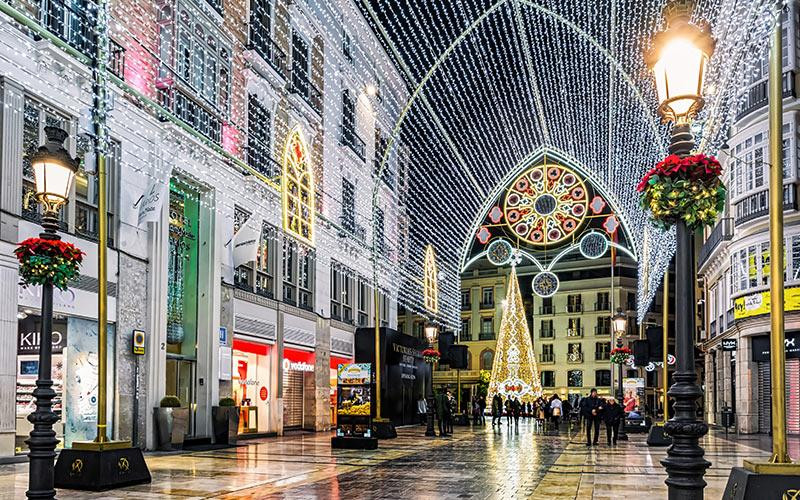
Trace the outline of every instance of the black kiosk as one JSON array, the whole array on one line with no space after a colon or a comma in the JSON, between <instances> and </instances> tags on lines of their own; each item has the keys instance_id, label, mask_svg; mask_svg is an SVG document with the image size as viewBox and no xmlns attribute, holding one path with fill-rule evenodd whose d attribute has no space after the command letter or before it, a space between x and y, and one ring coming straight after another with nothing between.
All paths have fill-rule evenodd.
<instances>
[{"instance_id":1,"label":"black kiosk","mask_svg":"<svg viewBox=\"0 0 800 500\"><path fill-rule=\"evenodd\" d=\"M374 409L371 403L373 390L371 363L351 363L337 365L337 421L336 436L331 438L331 448L356 449L378 449L378 439L373 436L372 425L372 413Z\"/></svg>"}]
</instances>

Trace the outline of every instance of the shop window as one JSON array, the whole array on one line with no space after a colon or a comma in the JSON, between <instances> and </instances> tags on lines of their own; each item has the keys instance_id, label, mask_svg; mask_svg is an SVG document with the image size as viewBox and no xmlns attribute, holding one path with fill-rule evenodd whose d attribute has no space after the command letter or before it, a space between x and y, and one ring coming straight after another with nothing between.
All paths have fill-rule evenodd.
<instances>
[{"instance_id":1,"label":"shop window","mask_svg":"<svg viewBox=\"0 0 800 500\"><path fill-rule=\"evenodd\" d=\"M486 350L481 353L480 358L480 366L481 370L487 370L491 371L493 367L494 355L494 351L490 350Z\"/></svg>"},{"instance_id":2,"label":"shop window","mask_svg":"<svg viewBox=\"0 0 800 500\"><path fill-rule=\"evenodd\" d=\"M290 133L284 157L282 184L283 224L286 231L299 238L306 243L313 244L314 218L314 207L313 203L314 183L305 142L299 129L295 129Z\"/></svg>"},{"instance_id":3,"label":"shop window","mask_svg":"<svg viewBox=\"0 0 800 500\"><path fill-rule=\"evenodd\" d=\"M315 258L313 250L289 238L284 238L283 247L283 302L308 310L313 310L313 290L314 268L313 262Z\"/></svg>"},{"instance_id":4,"label":"shop window","mask_svg":"<svg viewBox=\"0 0 800 500\"><path fill-rule=\"evenodd\" d=\"M600 370L596 370L595 375L595 387L611 387L611 371L607 369L602 369Z\"/></svg>"},{"instance_id":5,"label":"shop window","mask_svg":"<svg viewBox=\"0 0 800 500\"><path fill-rule=\"evenodd\" d=\"M567 374L568 383L568 387L583 387L583 372L580 370L570 370Z\"/></svg>"},{"instance_id":6,"label":"shop window","mask_svg":"<svg viewBox=\"0 0 800 500\"><path fill-rule=\"evenodd\" d=\"M197 194L183 185L173 181L170 186L169 207L168 270L167 285L167 352L183 356L194 357L197 343L198 277L198 245L199 199Z\"/></svg>"},{"instance_id":7,"label":"shop window","mask_svg":"<svg viewBox=\"0 0 800 500\"><path fill-rule=\"evenodd\" d=\"M541 372L541 383L542 387L555 387L555 372L553 371L546 370Z\"/></svg>"}]
</instances>

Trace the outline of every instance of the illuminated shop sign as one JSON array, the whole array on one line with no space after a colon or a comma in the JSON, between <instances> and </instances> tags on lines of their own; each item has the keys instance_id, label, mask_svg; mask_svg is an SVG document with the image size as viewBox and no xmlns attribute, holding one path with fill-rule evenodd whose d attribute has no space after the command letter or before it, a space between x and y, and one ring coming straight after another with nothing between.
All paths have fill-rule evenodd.
<instances>
[{"instance_id":1,"label":"illuminated shop sign","mask_svg":"<svg viewBox=\"0 0 800 500\"><path fill-rule=\"evenodd\" d=\"M735 299L734 304L734 319L737 320L757 316L769 314L771 305L769 290L757 293L748 295ZM784 298L784 311L796 311L800 310L800 287L791 287L785 289Z\"/></svg>"},{"instance_id":2,"label":"illuminated shop sign","mask_svg":"<svg viewBox=\"0 0 800 500\"><path fill-rule=\"evenodd\" d=\"M300 361L292 361L288 359L283 359L283 367L284 371L295 371L314 372L314 365Z\"/></svg>"},{"instance_id":3,"label":"illuminated shop sign","mask_svg":"<svg viewBox=\"0 0 800 500\"><path fill-rule=\"evenodd\" d=\"M315 369L315 356L313 352L304 351L294 349L284 348L283 371L290 371L313 372Z\"/></svg>"}]
</instances>

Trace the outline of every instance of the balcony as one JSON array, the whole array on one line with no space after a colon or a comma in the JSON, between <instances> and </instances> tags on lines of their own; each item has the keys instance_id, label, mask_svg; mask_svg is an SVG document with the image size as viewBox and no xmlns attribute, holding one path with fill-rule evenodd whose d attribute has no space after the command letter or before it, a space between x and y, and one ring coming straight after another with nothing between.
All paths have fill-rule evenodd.
<instances>
[{"instance_id":1,"label":"balcony","mask_svg":"<svg viewBox=\"0 0 800 500\"><path fill-rule=\"evenodd\" d=\"M735 120L737 121L743 118L747 115L767 105L768 103L768 79L755 84L748 90L746 100L742 103L742 107L737 114ZM794 71L788 71L783 73L782 82L782 97L796 97L795 76Z\"/></svg>"},{"instance_id":2,"label":"balcony","mask_svg":"<svg viewBox=\"0 0 800 500\"><path fill-rule=\"evenodd\" d=\"M264 60L281 78L286 79L288 73L287 58L285 53L270 36L265 27L255 18L255 9L251 13L249 33L249 41L248 48L253 50L264 59Z\"/></svg>"},{"instance_id":3,"label":"balcony","mask_svg":"<svg viewBox=\"0 0 800 500\"><path fill-rule=\"evenodd\" d=\"M198 132L213 142L221 145L222 127L222 121L213 113L197 102L181 89L176 86L174 82L165 79L157 83L158 100L161 105ZM164 122L167 118L161 118Z\"/></svg>"},{"instance_id":4,"label":"balcony","mask_svg":"<svg viewBox=\"0 0 800 500\"><path fill-rule=\"evenodd\" d=\"M607 326L597 326L594 328L594 332L596 336L607 336L611 334L611 330L610 326L606 325Z\"/></svg>"},{"instance_id":5,"label":"balcony","mask_svg":"<svg viewBox=\"0 0 800 500\"><path fill-rule=\"evenodd\" d=\"M494 309L495 305L493 301L491 302L481 302L480 305L480 309L483 310Z\"/></svg>"},{"instance_id":6,"label":"balcony","mask_svg":"<svg viewBox=\"0 0 800 500\"><path fill-rule=\"evenodd\" d=\"M720 220L716 225L704 243L698 255L698 266L701 266L708 258L722 241L728 241L732 239L733 235L733 219L729 217Z\"/></svg>"},{"instance_id":7,"label":"balcony","mask_svg":"<svg viewBox=\"0 0 800 500\"><path fill-rule=\"evenodd\" d=\"M746 197L735 204L735 225L736 227L753 220L768 215L769 211L768 200L768 189ZM783 187L783 206L784 210L797 210L798 206L797 201L796 188L796 184L785 184Z\"/></svg>"},{"instance_id":8,"label":"balcony","mask_svg":"<svg viewBox=\"0 0 800 500\"><path fill-rule=\"evenodd\" d=\"M576 304L568 304L567 307L567 312L570 313L579 313L584 311L583 305L582 303L578 303Z\"/></svg>"},{"instance_id":9,"label":"balcony","mask_svg":"<svg viewBox=\"0 0 800 500\"><path fill-rule=\"evenodd\" d=\"M570 363L582 363L583 361L583 353L581 352L573 352L567 354L567 362Z\"/></svg>"},{"instance_id":10,"label":"balcony","mask_svg":"<svg viewBox=\"0 0 800 500\"><path fill-rule=\"evenodd\" d=\"M554 329L550 328L546 328L548 329L541 329L540 332L540 338L554 338Z\"/></svg>"},{"instance_id":11,"label":"balcony","mask_svg":"<svg viewBox=\"0 0 800 500\"><path fill-rule=\"evenodd\" d=\"M495 336L494 332L481 332L479 335L479 340L483 341L490 340L495 340Z\"/></svg>"},{"instance_id":12,"label":"balcony","mask_svg":"<svg viewBox=\"0 0 800 500\"><path fill-rule=\"evenodd\" d=\"M323 105L323 99L322 92L309 80L305 71L298 71L296 69L292 71L291 80L290 93L299 95L310 107L318 116L322 117Z\"/></svg>"},{"instance_id":13,"label":"balcony","mask_svg":"<svg viewBox=\"0 0 800 500\"><path fill-rule=\"evenodd\" d=\"M554 309L552 305L544 305L539 307L539 314L542 315L553 315L554 313Z\"/></svg>"},{"instance_id":14,"label":"balcony","mask_svg":"<svg viewBox=\"0 0 800 500\"><path fill-rule=\"evenodd\" d=\"M92 58L96 57L96 38L94 32L94 27L97 22L97 7L93 2L86 0L79 1L51 0L41 0L39 7L39 22L43 27L78 51L88 57Z\"/></svg>"},{"instance_id":15,"label":"balcony","mask_svg":"<svg viewBox=\"0 0 800 500\"><path fill-rule=\"evenodd\" d=\"M598 361L609 361L610 359L610 352L606 351L602 351L598 352L595 352L595 360Z\"/></svg>"},{"instance_id":16,"label":"balcony","mask_svg":"<svg viewBox=\"0 0 800 500\"><path fill-rule=\"evenodd\" d=\"M355 222L354 216L350 216L343 214L339 216L339 222L341 229L338 235L343 238L353 237L358 241L362 243L366 242L366 231L365 227L357 224Z\"/></svg>"},{"instance_id":17,"label":"balcony","mask_svg":"<svg viewBox=\"0 0 800 500\"><path fill-rule=\"evenodd\" d=\"M539 361L542 363L553 363L555 362L554 357L554 353L550 352L548 353L541 353L539 356Z\"/></svg>"},{"instance_id":18,"label":"balcony","mask_svg":"<svg viewBox=\"0 0 800 500\"><path fill-rule=\"evenodd\" d=\"M594 306L594 310L597 311L610 311L610 302L606 301L602 302L595 302Z\"/></svg>"},{"instance_id":19,"label":"balcony","mask_svg":"<svg viewBox=\"0 0 800 500\"><path fill-rule=\"evenodd\" d=\"M340 125L340 144L349 147L362 161L366 161L366 149L364 141L358 136L353 127L346 126L343 124Z\"/></svg>"},{"instance_id":20,"label":"balcony","mask_svg":"<svg viewBox=\"0 0 800 500\"><path fill-rule=\"evenodd\" d=\"M577 327L573 328L568 328L567 331L567 337L570 338L579 338L583 337L584 332L584 328L582 327Z\"/></svg>"}]
</instances>

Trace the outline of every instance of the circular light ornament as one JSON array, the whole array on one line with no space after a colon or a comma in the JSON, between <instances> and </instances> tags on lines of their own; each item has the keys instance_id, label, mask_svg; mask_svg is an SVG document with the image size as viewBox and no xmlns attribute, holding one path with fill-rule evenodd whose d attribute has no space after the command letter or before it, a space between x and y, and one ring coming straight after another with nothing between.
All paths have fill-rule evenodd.
<instances>
[{"instance_id":1,"label":"circular light ornament","mask_svg":"<svg viewBox=\"0 0 800 500\"><path fill-rule=\"evenodd\" d=\"M552 246L563 242L578 232L588 213L588 199L587 190L583 180L574 172L564 166L556 164L542 164L530 168L514 180L507 191L503 204L503 211L506 215L506 224L513 234L520 239L535 246Z\"/></svg>"},{"instance_id":2,"label":"circular light ornament","mask_svg":"<svg viewBox=\"0 0 800 500\"><path fill-rule=\"evenodd\" d=\"M497 239L489 244L487 250L487 258L491 264L498 266L502 266L509 263L513 255L513 248L510 242L504 239Z\"/></svg>"},{"instance_id":3,"label":"circular light ornament","mask_svg":"<svg viewBox=\"0 0 800 500\"><path fill-rule=\"evenodd\" d=\"M544 298L551 297L556 293L559 287L559 281L557 277L553 272L545 271L534 276L532 284L533 291L539 296Z\"/></svg>"},{"instance_id":4,"label":"circular light ornament","mask_svg":"<svg viewBox=\"0 0 800 500\"><path fill-rule=\"evenodd\" d=\"M579 246L580 251L583 256L588 259L598 259L608 251L609 243L606 237L599 232L594 231L590 231L583 236L580 241Z\"/></svg>"}]
</instances>

